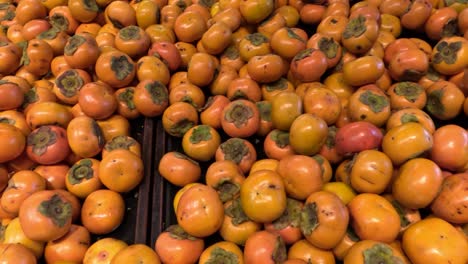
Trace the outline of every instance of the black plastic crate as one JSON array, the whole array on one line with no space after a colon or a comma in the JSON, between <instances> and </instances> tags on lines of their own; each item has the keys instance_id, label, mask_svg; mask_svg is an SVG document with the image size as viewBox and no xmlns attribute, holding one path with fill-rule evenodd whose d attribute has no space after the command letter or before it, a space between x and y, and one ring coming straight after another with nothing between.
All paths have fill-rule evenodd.
<instances>
[{"instance_id":1,"label":"black plastic crate","mask_svg":"<svg viewBox=\"0 0 468 264\"><path fill-rule=\"evenodd\" d=\"M154 148L150 147L153 145L153 120L149 118L145 118L141 117L130 122L131 128L131 136L137 140L141 145L142 153L142 157L144 164L144 177L141 183L135 189L128 193L122 194L126 207L125 215L122 223L117 229L108 234L101 236L93 236L93 241L105 237L111 237L123 240L129 244L141 243L149 245L148 224L152 216L151 207L151 187L153 176L153 160L152 160Z\"/></svg>"}]
</instances>

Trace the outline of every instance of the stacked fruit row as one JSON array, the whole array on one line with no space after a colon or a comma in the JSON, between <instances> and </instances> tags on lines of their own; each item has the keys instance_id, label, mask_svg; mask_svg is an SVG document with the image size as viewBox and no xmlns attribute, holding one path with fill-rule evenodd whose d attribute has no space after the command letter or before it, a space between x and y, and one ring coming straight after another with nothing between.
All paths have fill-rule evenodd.
<instances>
[{"instance_id":1,"label":"stacked fruit row","mask_svg":"<svg viewBox=\"0 0 468 264\"><path fill-rule=\"evenodd\" d=\"M425 0L367 1L253 0L132 0L4 0L1 5L0 64L0 163L2 238L0 257L15 264L19 258L33 264L42 257L46 262L127 263L134 261L153 263L336 263L467 263L468 193L468 128L468 5L463 1ZM179 189L172 204L176 221L150 245L129 245L120 238L103 238L94 242L92 235L107 236L125 221L125 194L134 191L144 178L144 169L153 166L159 175ZM161 120L164 133L182 147L167 150L155 164L144 164L142 154L148 147L132 137L130 121L139 118Z\"/></svg>"}]
</instances>

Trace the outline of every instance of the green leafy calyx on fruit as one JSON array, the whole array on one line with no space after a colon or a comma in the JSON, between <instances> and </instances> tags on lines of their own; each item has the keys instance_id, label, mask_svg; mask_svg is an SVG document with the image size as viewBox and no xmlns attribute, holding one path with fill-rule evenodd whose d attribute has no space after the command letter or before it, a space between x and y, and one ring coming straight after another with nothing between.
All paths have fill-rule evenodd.
<instances>
[{"instance_id":1,"label":"green leafy calyx on fruit","mask_svg":"<svg viewBox=\"0 0 468 264\"><path fill-rule=\"evenodd\" d=\"M242 102L234 102L228 111L227 110L224 116L225 120L229 122L234 124L237 128L240 128L246 125L247 125L249 119L253 117L254 114L251 108L247 106Z\"/></svg>"},{"instance_id":2,"label":"green leafy calyx on fruit","mask_svg":"<svg viewBox=\"0 0 468 264\"><path fill-rule=\"evenodd\" d=\"M55 81L55 83L57 87L62 95L68 98L70 98L77 95L79 91L83 86L84 85L84 81L75 69L69 69L59 75Z\"/></svg>"},{"instance_id":3,"label":"green leafy calyx on fruit","mask_svg":"<svg viewBox=\"0 0 468 264\"><path fill-rule=\"evenodd\" d=\"M352 19L348 22L343 33L343 38L348 39L354 37L356 38L360 36L366 32L367 28L365 22L366 24L366 19L364 16L360 15L359 16Z\"/></svg>"},{"instance_id":4,"label":"green leafy calyx on fruit","mask_svg":"<svg viewBox=\"0 0 468 264\"><path fill-rule=\"evenodd\" d=\"M144 88L146 89L151 96L152 102L153 102L158 105L161 105L167 103L169 97L167 88L162 82L158 81L153 81L147 84L146 84Z\"/></svg>"},{"instance_id":5,"label":"green leafy calyx on fruit","mask_svg":"<svg viewBox=\"0 0 468 264\"><path fill-rule=\"evenodd\" d=\"M243 210L241 205L240 198L235 198L237 199L232 200L231 204L225 208L225 214L230 217L231 217L231 221L233 225L237 226L241 224L250 220L247 216Z\"/></svg>"},{"instance_id":6,"label":"green leafy calyx on fruit","mask_svg":"<svg viewBox=\"0 0 468 264\"><path fill-rule=\"evenodd\" d=\"M303 234L307 236L309 235L318 227L319 223L317 209L317 204L314 202L310 203L305 204L303 209L301 213L301 225L300 227Z\"/></svg>"},{"instance_id":7,"label":"green leafy calyx on fruit","mask_svg":"<svg viewBox=\"0 0 468 264\"><path fill-rule=\"evenodd\" d=\"M65 201L57 194L53 194L51 198L40 203L38 210L42 215L51 219L54 224L59 227L64 227L67 223L71 221L72 213L72 207L71 203L65 200Z\"/></svg>"},{"instance_id":8,"label":"green leafy calyx on fruit","mask_svg":"<svg viewBox=\"0 0 468 264\"><path fill-rule=\"evenodd\" d=\"M211 128L210 126L206 125L199 125L195 127L194 127L190 136L189 139L191 143L195 144L212 139Z\"/></svg>"},{"instance_id":9,"label":"green leafy calyx on fruit","mask_svg":"<svg viewBox=\"0 0 468 264\"><path fill-rule=\"evenodd\" d=\"M205 263L208 264L221 264L219 263L228 264L235 264L239 263L239 260L237 255L232 252L231 252L220 247L215 247L211 252L211 253L208 259Z\"/></svg>"},{"instance_id":10,"label":"green leafy calyx on fruit","mask_svg":"<svg viewBox=\"0 0 468 264\"><path fill-rule=\"evenodd\" d=\"M114 137L109 141L106 143L104 149L109 152L116 149L121 149L130 150L131 147L136 145L138 143L134 138L124 135L120 135Z\"/></svg>"},{"instance_id":11,"label":"green leafy calyx on fruit","mask_svg":"<svg viewBox=\"0 0 468 264\"><path fill-rule=\"evenodd\" d=\"M220 144L221 149L224 154L224 159L233 161L237 164L239 164L244 157L245 156L249 153L249 149L247 145L245 144L243 139L239 138L231 138L226 141Z\"/></svg>"},{"instance_id":12,"label":"green leafy calyx on fruit","mask_svg":"<svg viewBox=\"0 0 468 264\"><path fill-rule=\"evenodd\" d=\"M391 247L382 243L378 243L363 251L364 264L403 264L403 263L402 259L394 255L392 250Z\"/></svg>"},{"instance_id":13,"label":"green leafy calyx on fruit","mask_svg":"<svg viewBox=\"0 0 468 264\"><path fill-rule=\"evenodd\" d=\"M64 48L64 54L68 56L72 56L77 50L77 49L87 41L85 37L84 37L80 35L76 34L69 38L67 45Z\"/></svg>"},{"instance_id":14,"label":"green leafy calyx on fruit","mask_svg":"<svg viewBox=\"0 0 468 264\"><path fill-rule=\"evenodd\" d=\"M128 77L134 70L134 64L130 62L128 57L124 55L120 55L122 56L113 56L111 59L110 66L111 64L111 69L114 73L116 77L119 81L121 81Z\"/></svg>"},{"instance_id":15,"label":"green leafy calyx on fruit","mask_svg":"<svg viewBox=\"0 0 468 264\"><path fill-rule=\"evenodd\" d=\"M45 154L47 152L47 148L57 142L57 136L55 132L48 126L42 126L30 134L29 133L27 140L27 144L28 146L32 146L32 152L36 155L40 156Z\"/></svg>"},{"instance_id":16,"label":"green leafy calyx on fruit","mask_svg":"<svg viewBox=\"0 0 468 264\"><path fill-rule=\"evenodd\" d=\"M379 95L374 93L371 91L365 91L360 95L359 100L362 103L370 107L370 108L374 113L378 113L382 111L383 111L384 108L388 107L389 103L388 98L383 95Z\"/></svg>"},{"instance_id":17,"label":"green leafy calyx on fruit","mask_svg":"<svg viewBox=\"0 0 468 264\"><path fill-rule=\"evenodd\" d=\"M93 178L94 173L94 169L92 168L93 162L89 159L82 159L82 160L72 166L67 176L69 181L72 185L78 184L86 180Z\"/></svg>"}]
</instances>

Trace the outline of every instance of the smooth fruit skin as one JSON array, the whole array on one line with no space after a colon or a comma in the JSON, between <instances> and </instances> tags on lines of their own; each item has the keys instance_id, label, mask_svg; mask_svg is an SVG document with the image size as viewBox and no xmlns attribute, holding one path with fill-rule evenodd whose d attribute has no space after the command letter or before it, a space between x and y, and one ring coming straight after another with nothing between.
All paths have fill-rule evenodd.
<instances>
[{"instance_id":1,"label":"smooth fruit skin","mask_svg":"<svg viewBox=\"0 0 468 264\"><path fill-rule=\"evenodd\" d=\"M57 191L47 190L42 190L34 193L24 200L19 212L19 219L24 232L26 236L33 240L44 241L48 241L58 239L67 233L71 227L72 219L72 204L65 196Z\"/></svg>"},{"instance_id":2,"label":"smooth fruit skin","mask_svg":"<svg viewBox=\"0 0 468 264\"><path fill-rule=\"evenodd\" d=\"M408 208L413 209L423 208L431 204L437 195L441 190L443 179L443 175L441 170L438 165L429 159L421 158L415 158L406 162L398 169L396 177L393 179L392 188L392 194L399 203ZM414 195L416 193L419 195Z\"/></svg>"},{"instance_id":3,"label":"smooth fruit skin","mask_svg":"<svg viewBox=\"0 0 468 264\"><path fill-rule=\"evenodd\" d=\"M97 241L92 244L88 249L85 254L83 261L84 264L93 264L110 263L113 257L119 252L128 246L126 242L118 239L107 237L109 238L104 238Z\"/></svg>"},{"instance_id":4,"label":"smooth fruit skin","mask_svg":"<svg viewBox=\"0 0 468 264\"><path fill-rule=\"evenodd\" d=\"M436 197L432 202L431 207L432 212L437 216L451 223L464 225L468 222L468 201L467 197L468 183L468 173L459 173L450 175L444 178L442 185Z\"/></svg>"},{"instance_id":5,"label":"smooth fruit skin","mask_svg":"<svg viewBox=\"0 0 468 264\"><path fill-rule=\"evenodd\" d=\"M394 165L398 166L410 159L418 157L423 155L433 147L433 136L420 123L408 122L388 130L384 136L382 142L382 151L389 156Z\"/></svg>"},{"instance_id":6,"label":"smooth fruit skin","mask_svg":"<svg viewBox=\"0 0 468 264\"><path fill-rule=\"evenodd\" d=\"M254 221L263 223L272 221L278 218L286 208L286 202L287 204L285 187L280 175L277 172L268 170L260 170L248 176L241 186L240 194L241 204L242 208L247 216Z\"/></svg>"},{"instance_id":7,"label":"smooth fruit skin","mask_svg":"<svg viewBox=\"0 0 468 264\"><path fill-rule=\"evenodd\" d=\"M11 263L20 264L36 264L37 260L33 253L27 248L24 246L20 244L9 244L5 243L7 244L0 244L0 263L4 263L7 264Z\"/></svg>"},{"instance_id":8,"label":"smooth fruit skin","mask_svg":"<svg viewBox=\"0 0 468 264\"><path fill-rule=\"evenodd\" d=\"M26 138L19 129L11 125L2 123L0 126L0 136L2 139L2 148L10 150L8 151L0 151L0 163L6 162L14 159L20 155L23 151L26 145Z\"/></svg>"},{"instance_id":9,"label":"smooth fruit skin","mask_svg":"<svg viewBox=\"0 0 468 264\"><path fill-rule=\"evenodd\" d=\"M271 118L274 127L281 130L288 131L295 118L303 113L303 106L301 97L294 92L290 92L284 91L274 96L272 100Z\"/></svg>"},{"instance_id":10,"label":"smooth fruit skin","mask_svg":"<svg viewBox=\"0 0 468 264\"><path fill-rule=\"evenodd\" d=\"M439 128L433 133L434 144L431 150L430 155L431 159L438 164L441 168L450 170L451 171L462 171L464 167L468 162L468 131L459 125L450 124L452 125L446 125Z\"/></svg>"},{"instance_id":11,"label":"smooth fruit skin","mask_svg":"<svg viewBox=\"0 0 468 264\"><path fill-rule=\"evenodd\" d=\"M304 113L306 114L302 114L295 119L291 125L289 138L290 144L295 152L299 154L308 155L313 155L318 153L327 138L328 132L328 128L327 124L323 119L312 114Z\"/></svg>"},{"instance_id":12,"label":"smooth fruit skin","mask_svg":"<svg viewBox=\"0 0 468 264\"><path fill-rule=\"evenodd\" d=\"M341 127L336 131L335 142L336 149L338 153L343 155L355 153L368 149L373 149L379 147L382 141L383 135L382 131L376 126L370 122L362 121L358 121L356 122L352 122Z\"/></svg>"},{"instance_id":13,"label":"smooth fruit skin","mask_svg":"<svg viewBox=\"0 0 468 264\"><path fill-rule=\"evenodd\" d=\"M220 229L224 218L224 208L218 194L214 188L206 185L195 185L183 193L178 203L176 213L178 224L189 234L196 237L206 237L212 235Z\"/></svg>"},{"instance_id":14,"label":"smooth fruit skin","mask_svg":"<svg viewBox=\"0 0 468 264\"><path fill-rule=\"evenodd\" d=\"M442 263L463 264L468 262L468 240L451 224L439 218L432 217L421 220L409 227L404 233L402 239L402 246L404 251L412 263L416 264L437 263Z\"/></svg>"},{"instance_id":15,"label":"smooth fruit skin","mask_svg":"<svg viewBox=\"0 0 468 264\"><path fill-rule=\"evenodd\" d=\"M400 230L400 217L398 213L391 203L383 197L379 195L370 193L361 193L353 198L349 204L347 205L350 213L352 227L361 240L366 240L366 239L389 243L396 239Z\"/></svg>"}]
</instances>

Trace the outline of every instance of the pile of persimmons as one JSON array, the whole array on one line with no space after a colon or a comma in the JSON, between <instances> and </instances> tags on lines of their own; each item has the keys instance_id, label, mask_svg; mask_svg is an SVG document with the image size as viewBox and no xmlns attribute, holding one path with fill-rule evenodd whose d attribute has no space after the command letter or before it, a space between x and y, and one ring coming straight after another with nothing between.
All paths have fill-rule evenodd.
<instances>
[{"instance_id":1,"label":"pile of persimmons","mask_svg":"<svg viewBox=\"0 0 468 264\"><path fill-rule=\"evenodd\" d=\"M315 0L0 0L0 263L244 263L305 263L468 264L468 4L463 0L367 0L363 1ZM121 225L127 209L122 195L136 189L145 175L141 149L160 146L143 146L131 135L131 119L152 118L159 120L170 139L181 143L179 149L166 149L154 172L178 188L172 206L178 223L170 223L151 245L129 244L118 238L91 239L93 235L104 237Z\"/></svg>"}]
</instances>

